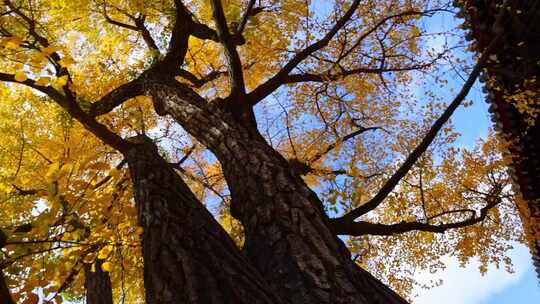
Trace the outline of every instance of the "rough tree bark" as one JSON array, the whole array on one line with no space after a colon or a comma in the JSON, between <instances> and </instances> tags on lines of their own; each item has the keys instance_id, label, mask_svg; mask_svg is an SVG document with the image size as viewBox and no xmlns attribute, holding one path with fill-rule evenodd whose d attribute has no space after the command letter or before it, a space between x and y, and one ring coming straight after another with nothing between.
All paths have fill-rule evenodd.
<instances>
[{"instance_id":1,"label":"rough tree bark","mask_svg":"<svg viewBox=\"0 0 540 304\"><path fill-rule=\"evenodd\" d=\"M210 149L220 162L232 196L232 214L243 223L246 236L245 250L250 260L282 298L290 299L291 303L406 303L406 301L356 265L350 258L350 253L340 239L330 231L327 217L317 196L290 167L287 161L264 140L253 123L237 120L241 117L218 102L207 102L188 88L173 80L148 78L144 86L147 95L152 95L157 113L161 115L169 114L189 132Z\"/></svg>"},{"instance_id":2,"label":"rough tree bark","mask_svg":"<svg viewBox=\"0 0 540 304\"><path fill-rule=\"evenodd\" d=\"M108 272L103 271L101 267L103 260L97 259L95 263L94 271L93 272L90 265L85 265L85 278L86 300L86 304L113 304L113 300L112 289L110 278Z\"/></svg>"},{"instance_id":3,"label":"rough tree bark","mask_svg":"<svg viewBox=\"0 0 540 304\"><path fill-rule=\"evenodd\" d=\"M261 276L240 252L227 234L198 200L183 181L166 161L159 155L156 147L147 137L139 136L130 140L135 144L126 154L135 193L135 199L138 206L139 221L144 230L142 238L146 303L282 303Z\"/></svg>"}]
</instances>

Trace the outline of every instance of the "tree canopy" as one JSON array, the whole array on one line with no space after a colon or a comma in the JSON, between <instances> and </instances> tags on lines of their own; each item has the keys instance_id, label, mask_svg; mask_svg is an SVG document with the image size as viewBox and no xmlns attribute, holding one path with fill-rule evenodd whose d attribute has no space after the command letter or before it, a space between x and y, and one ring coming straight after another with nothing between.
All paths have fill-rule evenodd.
<instances>
[{"instance_id":1,"label":"tree canopy","mask_svg":"<svg viewBox=\"0 0 540 304\"><path fill-rule=\"evenodd\" d=\"M286 166L316 193L328 218L328 230L342 238L356 263L406 298L416 284L414 271L443 269L442 256L453 255L464 265L472 258L479 259L481 273L492 263L512 269L507 253L512 241L522 242L521 227L507 170L509 160L501 155L506 143L492 132L471 148L458 145L459 135L449 119L457 107L470 105L465 98L484 67L497 40L473 59L466 51L468 44L461 28L435 32L425 25L430 18L453 18L457 10L445 0L330 1L270 0L155 1L63 0L5 0L0 9L0 91L0 129L0 268L14 301L22 303L80 301L86 293L85 278L98 270L109 273L114 301L144 302L146 278L141 237L147 237L136 198L132 164L126 158L132 138L145 133L159 147L158 151L229 234L239 248L252 248L256 233L251 230L247 205L238 207L238 201L249 201L238 185L254 183L264 192L266 186L238 169L257 165L248 161L251 154L230 158L219 148L222 140L236 154L235 146L224 138L213 140L236 121L247 127L250 140L257 134L286 161ZM160 93L176 84L193 106L179 103L176 111ZM449 74L463 76L456 93L448 87ZM272 173L274 167L264 164L260 169ZM440 47L431 47L434 40L445 41ZM272 279L253 262L266 280ZM159 88L159 78L170 87Z\"/></svg>"}]
</instances>

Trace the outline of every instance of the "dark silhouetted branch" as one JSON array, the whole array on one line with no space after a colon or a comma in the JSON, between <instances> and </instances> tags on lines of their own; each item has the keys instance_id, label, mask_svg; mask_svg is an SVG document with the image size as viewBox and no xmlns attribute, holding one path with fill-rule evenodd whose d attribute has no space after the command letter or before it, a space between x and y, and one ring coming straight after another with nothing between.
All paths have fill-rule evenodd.
<instances>
[{"instance_id":1,"label":"dark silhouetted branch","mask_svg":"<svg viewBox=\"0 0 540 304\"><path fill-rule=\"evenodd\" d=\"M119 106L124 102L130 99L143 94L143 87L141 82L137 80L133 80L114 89L110 92L104 96L98 101L91 104L89 112L89 115L93 117L103 115L110 112L115 108Z\"/></svg>"},{"instance_id":2,"label":"dark silhouetted branch","mask_svg":"<svg viewBox=\"0 0 540 304\"><path fill-rule=\"evenodd\" d=\"M438 217L452 213L465 212L469 212L473 214L470 217L461 221L451 223L437 224L439 225L419 222L402 222L394 224L381 224L362 221L356 222L347 222L332 220L331 223L331 228L336 234L341 235L361 236L362 235L389 235L400 234L413 231L422 231L436 233L443 233L448 230L466 227L473 225L482 221L487 217L489 210L495 207L500 201L500 199L495 198L480 210L480 215L477 216L477 213L472 209L456 210L442 213L436 216Z\"/></svg>"}]
</instances>

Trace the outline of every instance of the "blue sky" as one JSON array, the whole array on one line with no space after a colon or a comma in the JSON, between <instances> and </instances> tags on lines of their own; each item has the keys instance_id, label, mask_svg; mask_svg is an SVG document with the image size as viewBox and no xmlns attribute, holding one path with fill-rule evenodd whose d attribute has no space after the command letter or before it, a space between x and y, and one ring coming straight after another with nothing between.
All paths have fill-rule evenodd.
<instances>
[{"instance_id":1,"label":"blue sky","mask_svg":"<svg viewBox=\"0 0 540 304\"><path fill-rule=\"evenodd\" d=\"M443 304L517 304L534 303L533 299L540 299L540 288L533 269L529 252L527 246L517 245L510 253L513 261L515 273L510 274L503 269L496 269L493 265L489 267L488 272L482 276L478 270L478 262L473 262L465 268L460 267L455 259L445 258L446 269L434 275L419 274L420 277L426 280L430 278L443 278L443 285L427 290L417 290L418 296L412 303L417 304L428 304L432 303Z\"/></svg>"},{"instance_id":2,"label":"blue sky","mask_svg":"<svg viewBox=\"0 0 540 304\"><path fill-rule=\"evenodd\" d=\"M522 273L517 280L513 281L502 290L491 295L482 303L498 304L499 303L514 303L518 304L525 303L532 303L536 299L540 299L540 289L537 276L533 268L530 264Z\"/></svg>"}]
</instances>

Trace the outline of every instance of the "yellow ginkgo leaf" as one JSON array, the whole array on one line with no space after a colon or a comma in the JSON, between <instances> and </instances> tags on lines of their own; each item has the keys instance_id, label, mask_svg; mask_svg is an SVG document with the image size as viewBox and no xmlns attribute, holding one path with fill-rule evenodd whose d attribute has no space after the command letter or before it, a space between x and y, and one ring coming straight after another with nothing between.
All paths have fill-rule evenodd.
<instances>
[{"instance_id":1,"label":"yellow ginkgo leaf","mask_svg":"<svg viewBox=\"0 0 540 304\"><path fill-rule=\"evenodd\" d=\"M413 26L412 29L412 33L415 37L419 37L421 35L421 31L417 26Z\"/></svg>"},{"instance_id":2,"label":"yellow ginkgo leaf","mask_svg":"<svg viewBox=\"0 0 540 304\"><path fill-rule=\"evenodd\" d=\"M63 86L67 84L68 80L68 76L66 75L62 76L57 79L57 84Z\"/></svg>"},{"instance_id":3,"label":"yellow ginkgo leaf","mask_svg":"<svg viewBox=\"0 0 540 304\"><path fill-rule=\"evenodd\" d=\"M59 178L70 173L73 169L74 167L73 163L69 163L62 166L60 170L58 175Z\"/></svg>"},{"instance_id":4,"label":"yellow ginkgo leaf","mask_svg":"<svg viewBox=\"0 0 540 304\"><path fill-rule=\"evenodd\" d=\"M28 78L24 72L20 71L19 71L15 73L14 78L16 81L21 82L22 82L28 79Z\"/></svg>"},{"instance_id":5,"label":"yellow ginkgo leaf","mask_svg":"<svg viewBox=\"0 0 540 304\"><path fill-rule=\"evenodd\" d=\"M37 85L42 86L46 86L50 84L50 81L51 79L52 78L44 76L46 77L41 77L34 83Z\"/></svg>"},{"instance_id":6,"label":"yellow ginkgo leaf","mask_svg":"<svg viewBox=\"0 0 540 304\"><path fill-rule=\"evenodd\" d=\"M105 246L99 251L98 256L99 259L106 259L109 255L112 250L112 246Z\"/></svg>"},{"instance_id":7,"label":"yellow ginkgo leaf","mask_svg":"<svg viewBox=\"0 0 540 304\"><path fill-rule=\"evenodd\" d=\"M68 76L66 75L60 77L55 79L52 84L54 88L59 90L64 86L67 84L68 80Z\"/></svg>"},{"instance_id":8,"label":"yellow ginkgo leaf","mask_svg":"<svg viewBox=\"0 0 540 304\"><path fill-rule=\"evenodd\" d=\"M38 65L45 61L46 60L46 56L44 54L40 53L36 53L30 59L33 64Z\"/></svg>"},{"instance_id":9,"label":"yellow ginkgo leaf","mask_svg":"<svg viewBox=\"0 0 540 304\"><path fill-rule=\"evenodd\" d=\"M52 46L48 46L48 47L41 49L41 53L45 55L46 56L47 56L59 50L57 47Z\"/></svg>"},{"instance_id":10,"label":"yellow ginkgo leaf","mask_svg":"<svg viewBox=\"0 0 540 304\"><path fill-rule=\"evenodd\" d=\"M63 302L63 297L61 295L58 295L54 298L56 302L57 303L59 304Z\"/></svg>"},{"instance_id":11,"label":"yellow ginkgo leaf","mask_svg":"<svg viewBox=\"0 0 540 304\"><path fill-rule=\"evenodd\" d=\"M5 43L5 48L10 49L15 49L19 48L19 47L22 42L22 41L20 38L16 37L9 37Z\"/></svg>"},{"instance_id":12,"label":"yellow ginkgo leaf","mask_svg":"<svg viewBox=\"0 0 540 304\"><path fill-rule=\"evenodd\" d=\"M52 182L56 180L57 180L60 170L60 163L56 162L55 162L50 165L48 170L45 176L48 182Z\"/></svg>"},{"instance_id":13,"label":"yellow ginkgo leaf","mask_svg":"<svg viewBox=\"0 0 540 304\"><path fill-rule=\"evenodd\" d=\"M23 303L24 304L37 304L39 302L39 298L36 294L32 293L30 293L27 297Z\"/></svg>"},{"instance_id":14,"label":"yellow ginkgo leaf","mask_svg":"<svg viewBox=\"0 0 540 304\"><path fill-rule=\"evenodd\" d=\"M65 57L58 61L58 63L63 67L69 67L71 65L75 64L75 62L72 58L68 57Z\"/></svg>"},{"instance_id":15,"label":"yellow ginkgo leaf","mask_svg":"<svg viewBox=\"0 0 540 304\"><path fill-rule=\"evenodd\" d=\"M110 262L104 262L101 266L102 270L106 272L111 272L113 269L114 268L112 263Z\"/></svg>"}]
</instances>

